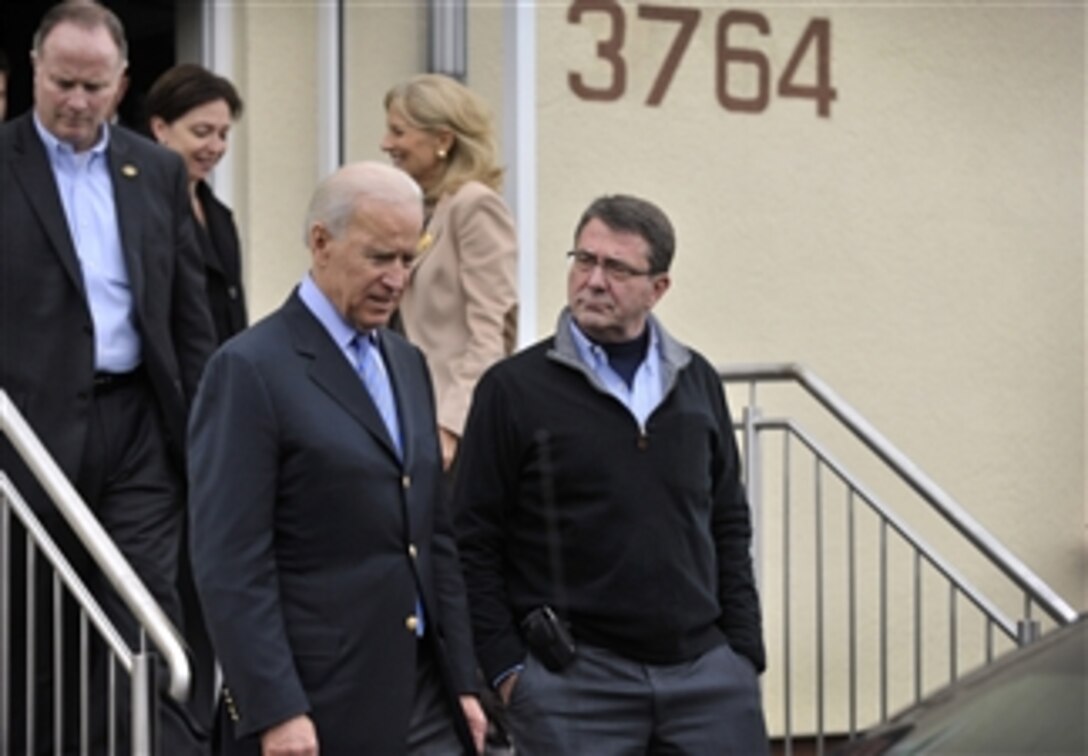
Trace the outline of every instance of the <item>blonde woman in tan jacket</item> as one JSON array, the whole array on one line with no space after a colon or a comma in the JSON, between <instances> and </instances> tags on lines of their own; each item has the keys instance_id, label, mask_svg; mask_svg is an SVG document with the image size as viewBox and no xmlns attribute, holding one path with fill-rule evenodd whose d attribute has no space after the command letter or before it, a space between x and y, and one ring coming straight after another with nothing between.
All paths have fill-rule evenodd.
<instances>
[{"instance_id":1,"label":"blonde woman in tan jacket","mask_svg":"<svg viewBox=\"0 0 1088 756\"><path fill-rule=\"evenodd\" d=\"M392 88L384 98L387 127L381 146L395 165L413 177L425 192L426 226L420 244L421 256L413 269L399 308L400 323L407 337L422 349L428 360L436 394L437 414L444 466L448 470L455 457L475 384L488 366L513 351L516 341L517 302L516 279L516 234L510 211L498 192L502 177L490 111L481 98L456 80L440 74L420 74Z\"/></svg>"}]
</instances>

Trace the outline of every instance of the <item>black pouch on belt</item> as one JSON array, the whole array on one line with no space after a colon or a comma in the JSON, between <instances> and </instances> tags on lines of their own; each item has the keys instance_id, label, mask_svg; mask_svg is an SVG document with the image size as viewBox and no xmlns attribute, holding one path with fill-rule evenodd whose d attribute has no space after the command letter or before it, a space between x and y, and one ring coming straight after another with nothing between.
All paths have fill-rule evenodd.
<instances>
[{"instance_id":1,"label":"black pouch on belt","mask_svg":"<svg viewBox=\"0 0 1088 756\"><path fill-rule=\"evenodd\" d=\"M576 655L576 647L569 630L556 614L550 606L544 605L535 609L526 616L520 624L528 645L533 653L549 670L560 671L572 663Z\"/></svg>"}]
</instances>

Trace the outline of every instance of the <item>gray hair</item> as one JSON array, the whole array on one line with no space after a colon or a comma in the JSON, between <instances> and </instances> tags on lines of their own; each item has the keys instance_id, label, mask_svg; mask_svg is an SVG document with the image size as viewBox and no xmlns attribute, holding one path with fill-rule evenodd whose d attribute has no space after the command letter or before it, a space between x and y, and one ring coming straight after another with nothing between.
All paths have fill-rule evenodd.
<instances>
[{"instance_id":1,"label":"gray hair","mask_svg":"<svg viewBox=\"0 0 1088 756\"><path fill-rule=\"evenodd\" d=\"M106 29L118 49L122 65L128 62L128 47L122 22L112 11L92 0L66 0L53 6L43 17L33 38L33 49L35 57L41 57L45 40L54 28L63 22L71 23L86 30L92 30L102 27Z\"/></svg>"},{"instance_id":2,"label":"gray hair","mask_svg":"<svg viewBox=\"0 0 1088 756\"><path fill-rule=\"evenodd\" d=\"M360 201L367 200L394 205L417 203L422 210L423 193L418 184L405 172L392 166L375 161L363 161L344 166L323 179L315 189L306 214L303 232L303 242L308 248L310 241L310 232L315 225L320 224L336 238L348 227Z\"/></svg>"}]
</instances>

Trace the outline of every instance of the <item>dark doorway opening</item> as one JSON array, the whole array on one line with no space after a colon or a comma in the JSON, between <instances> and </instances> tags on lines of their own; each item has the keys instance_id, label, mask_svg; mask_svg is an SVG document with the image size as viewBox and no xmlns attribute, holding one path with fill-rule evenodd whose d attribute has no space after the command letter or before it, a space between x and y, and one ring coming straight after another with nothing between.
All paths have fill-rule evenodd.
<instances>
[{"instance_id":1,"label":"dark doorway opening","mask_svg":"<svg viewBox=\"0 0 1088 756\"><path fill-rule=\"evenodd\" d=\"M125 125L144 132L143 103L147 91L156 78L176 62L176 5L186 0L106 0L102 4L116 13L124 25L129 46L128 90L119 107L119 119ZM32 71L30 57L33 36L43 15L55 3L39 0L3 0L0 4L0 47L6 52L11 64L11 73L8 85L8 119L26 111L32 106Z\"/></svg>"}]
</instances>

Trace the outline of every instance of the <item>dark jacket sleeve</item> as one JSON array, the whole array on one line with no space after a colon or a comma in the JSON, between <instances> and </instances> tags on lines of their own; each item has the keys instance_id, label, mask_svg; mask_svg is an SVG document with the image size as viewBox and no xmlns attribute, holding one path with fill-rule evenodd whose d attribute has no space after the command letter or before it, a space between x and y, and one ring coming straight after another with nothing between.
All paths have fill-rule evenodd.
<instances>
[{"instance_id":1,"label":"dark jacket sleeve","mask_svg":"<svg viewBox=\"0 0 1088 756\"><path fill-rule=\"evenodd\" d=\"M190 546L194 576L210 635L241 716L234 729L239 736L261 732L269 726L310 710L309 701L297 673L283 617L274 548L274 518L279 456L274 408L258 365L228 348L217 353L209 363L193 409L189 435L189 486Z\"/></svg>"},{"instance_id":2,"label":"dark jacket sleeve","mask_svg":"<svg viewBox=\"0 0 1088 756\"><path fill-rule=\"evenodd\" d=\"M719 600L721 607L720 625L733 649L750 660L760 673L765 669L766 663L762 632L760 603L755 583L751 556L752 530L749 505L740 475L740 464L731 417L722 385L712 367L700 359L698 366L702 373L709 399L717 417L718 441L714 456L714 506L712 526L717 555Z\"/></svg>"},{"instance_id":3,"label":"dark jacket sleeve","mask_svg":"<svg viewBox=\"0 0 1088 756\"><path fill-rule=\"evenodd\" d=\"M456 694L476 693L478 689L476 669L477 665L473 645L467 595L459 549L454 534L448 497L438 493L434 498L433 529L431 547L433 558L433 579L440 615L440 634L439 641L450 678L448 683ZM433 418L434 395L424 357L419 350L414 350L420 362L419 373L427 386L429 414ZM433 434L435 460L441 458L437 434Z\"/></svg>"},{"instance_id":4,"label":"dark jacket sleeve","mask_svg":"<svg viewBox=\"0 0 1088 756\"><path fill-rule=\"evenodd\" d=\"M493 682L497 676L524 661L527 652L508 601L505 575L508 568L504 536L505 520L517 494L517 480L520 470L516 430L508 415L500 381L493 368L483 376L475 391L459 454L459 468L454 500L458 539L460 544L478 659L487 682Z\"/></svg>"}]
</instances>

